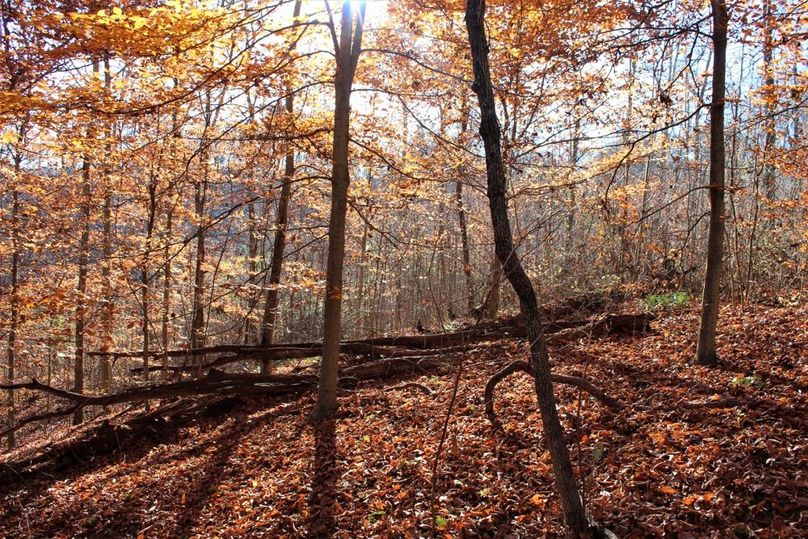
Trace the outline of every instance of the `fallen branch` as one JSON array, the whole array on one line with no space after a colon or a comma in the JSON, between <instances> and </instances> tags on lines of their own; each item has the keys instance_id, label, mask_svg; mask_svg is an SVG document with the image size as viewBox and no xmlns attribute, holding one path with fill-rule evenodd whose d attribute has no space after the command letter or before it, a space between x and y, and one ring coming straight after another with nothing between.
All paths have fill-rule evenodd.
<instances>
[{"instance_id":1,"label":"fallen branch","mask_svg":"<svg viewBox=\"0 0 808 539\"><path fill-rule=\"evenodd\" d=\"M526 361L514 361L490 377L486 385L484 393L484 401L486 414L494 429L498 430L501 426L496 416L494 405L494 394L497 384L510 375L516 372L523 372L528 374L532 377L532 370ZM622 404L610 397L604 392L589 381L579 377L559 374L551 374L552 382L570 385L582 389L614 411L622 410Z\"/></svg>"},{"instance_id":2,"label":"fallen branch","mask_svg":"<svg viewBox=\"0 0 808 539\"><path fill-rule=\"evenodd\" d=\"M36 379L26 383L0 385L0 390L32 390L51 394L71 402L68 406L47 413L32 415L1 431L0 437L16 431L33 422L67 416L84 407L93 405L106 406L123 403L216 393L220 395L241 395L253 393L277 395L304 392L316 386L318 376L301 374L231 374L212 368L205 377L193 380L133 387L118 393L103 395L88 395L60 389L40 383ZM397 374L423 372L451 364L452 359L433 357L414 357L389 359L343 368L339 382L341 387L349 387L361 381L381 379Z\"/></svg>"},{"instance_id":3,"label":"fallen branch","mask_svg":"<svg viewBox=\"0 0 808 539\"><path fill-rule=\"evenodd\" d=\"M87 406L106 406L118 404L215 393L221 395L239 395L255 393L279 395L304 392L316 386L318 376L311 374L231 374L212 368L205 377L182 381L133 387L118 393L102 395L88 395L60 389L43 384L34 379L30 382L0 385L0 390L29 390L47 393L72 403L53 411L24 418L0 432L0 437L16 431L33 422L67 416ZM395 375L419 373L451 365L457 358L448 354L443 350L421 351L421 355L408 357L386 358L342 368L339 384L343 389L362 381L385 379ZM577 386L593 395L611 408L618 409L620 405L586 380L566 375L553 375L553 381ZM493 390L498 381L519 370L529 372L526 363L515 362L493 376L486 386L486 406L493 414Z\"/></svg>"},{"instance_id":4,"label":"fallen branch","mask_svg":"<svg viewBox=\"0 0 808 539\"><path fill-rule=\"evenodd\" d=\"M134 387L121 392L103 395L87 395L59 389L41 383L34 379L28 383L0 385L0 390L15 390L24 389L45 392L72 402L72 404L50 412L30 416L1 431L0 436L15 432L26 425L35 422L69 415L82 408L93 405L104 406L124 403L212 393L223 395L253 393L283 394L307 390L316 384L316 377L304 375L271 375L227 374L214 369L210 371L206 377L178 382Z\"/></svg>"},{"instance_id":5,"label":"fallen branch","mask_svg":"<svg viewBox=\"0 0 808 539\"><path fill-rule=\"evenodd\" d=\"M416 335L376 338L342 342L340 349L341 354L372 359L436 355L464 350L476 343L510 337L524 337L525 331L521 317L516 316L454 332L430 335ZM321 354L321 343L317 342L291 344L279 344L266 346L222 345L192 350L170 351L167 355L172 357L221 355L199 367L204 370L249 360L278 361L316 357ZM550 343L577 337L600 337L610 334L629 334L648 330L654 317L651 313L606 315L593 320L589 319L560 321L547 324L545 329ZM151 365L148 371L190 372L196 368L191 365L165 366ZM119 352L108 354L114 357L142 358L140 352ZM134 373L143 373L143 366L130 369ZM99 351L93 355L103 355Z\"/></svg>"}]
</instances>

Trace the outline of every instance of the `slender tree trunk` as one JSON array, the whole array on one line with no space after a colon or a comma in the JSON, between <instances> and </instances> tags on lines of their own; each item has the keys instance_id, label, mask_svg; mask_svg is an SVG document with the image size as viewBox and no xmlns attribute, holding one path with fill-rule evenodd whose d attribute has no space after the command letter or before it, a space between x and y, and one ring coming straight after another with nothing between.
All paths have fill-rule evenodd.
<instances>
[{"instance_id":1,"label":"slender tree trunk","mask_svg":"<svg viewBox=\"0 0 808 539\"><path fill-rule=\"evenodd\" d=\"M774 46L772 32L771 0L764 0L764 18L763 25L764 35L763 52L764 88L766 120L764 124L765 135L763 157L763 178L766 196L771 201L776 200L777 194L777 186L775 168L772 162L776 141L776 93L774 75L772 66Z\"/></svg>"},{"instance_id":2,"label":"slender tree trunk","mask_svg":"<svg viewBox=\"0 0 808 539\"><path fill-rule=\"evenodd\" d=\"M275 222L275 231L269 277L261 328L261 345L267 346L273 342L279 302L279 285L281 277L286 240L286 233L288 225L288 207L291 194L291 186L295 169L294 160L294 152L290 147L286 154L284 174ZM292 106L292 99L291 95L286 99L287 111L291 112ZM271 365L267 362L262 362L262 372L267 372Z\"/></svg>"},{"instance_id":3,"label":"slender tree trunk","mask_svg":"<svg viewBox=\"0 0 808 539\"><path fill-rule=\"evenodd\" d=\"M341 307L343 292L343 270L347 197L350 178L348 157L349 151L350 97L356 66L361 49L363 22L366 4L362 1L358 14L354 17L351 1L344 1L342 7L340 37L336 52L335 95L331 205L329 224L329 243L326 270L326 286L323 331L323 348L318 389L318 400L312 415L316 420L331 416L336 410L339 349L341 334ZM336 30L332 28L332 35L336 37Z\"/></svg>"},{"instance_id":4,"label":"slender tree trunk","mask_svg":"<svg viewBox=\"0 0 808 539\"><path fill-rule=\"evenodd\" d=\"M574 536L592 537L575 478L554 398L548 353L537 295L516 253L511 232L506 197L506 180L500 140L500 129L495 108L495 102L488 59L488 46L484 26L485 0L468 0L466 10L466 21L475 79L473 88L478 97L481 115L480 131L485 148L489 205L494 233L496 252L505 273L519 299L526 326L531 352L531 366L534 375L536 392L543 423L543 429L551 456L557 489L563 508L566 523Z\"/></svg>"},{"instance_id":5,"label":"slender tree trunk","mask_svg":"<svg viewBox=\"0 0 808 539\"><path fill-rule=\"evenodd\" d=\"M163 283L162 306L161 335L161 342L163 355L162 360L163 367L167 367L169 362L168 355L168 351L170 347L170 340L169 327L171 304L172 264L170 252L170 247L173 225L173 208L169 207L167 211L166 218L166 227L163 251Z\"/></svg>"},{"instance_id":6,"label":"slender tree trunk","mask_svg":"<svg viewBox=\"0 0 808 539\"><path fill-rule=\"evenodd\" d=\"M574 184L569 187L569 211L566 225L565 264L569 270L575 250L574 247L574 235L573 235L576 211L576 188ZM580 117L579 119L577 108L573 108L573 113L575 117L571 147L570 165L574 176L577 171L577 164L579 157Z\"/></svg>"},{"instance_id":7,"label":"slender tree trunk","mask_svg":"<svg viewBox=\"0 0 808 539\"><path fill-rule=\"evenodd\" d=\"M149 315L150 305L150 296L149 291L150 287L149 268L149 259L152 246L152 239L156 214L156 194L157 188L156 181L153 177L149 182L148 187L148 205L147 210L146 233L144 251L141 262L141 293L142 325L141 329L142 335L142 356L144 372L144 379L148 381L149 377L150 340L149 335L150 319Z\"/></svg>"},{"instance_id":8,"label":"slender tree trunk","mask_svg":"<svg viewBox=\"0 0 808 539\"><path fill-rule=\"evenodd\" d=\"M213 109L211 99L211 93L208 89L205 95L204 112L205 124L201 142L200 155L202 178L195 183L195 214L197 225L196 244L196 257L194 271L194 285L192 311L191 337L190 344L192 350L204 347L206 339L205 312L204 298L206 294L205 281L207 223L206 214L207 195L210 171L210 141L208 131L214 123ZM204 356L200 354L192 357L194 368L194 376L201 376L201 368L204 361Z\"/></svg>"},{"instance_id":9,"label":"slender tree trunk","mask_svg":"<svg viewBox=\"0 0 808 539\"><path fill-rule=\"evenodd\" d=\"M729 18L726 3L722 0L712 0L713 35L714 51L712 97L710 112L710 169L709 173L710 213L707 252L707 264L703 291L701 320L695 361L700 364L711 365L717 363L716 340L716 331L718 316L720 285L722 272L724 224L724 176L725 172L724 115L727 33Z\"/></svg>"},{"instance_id":10,"label":"slender tree trunk","mask_svg":"<svg viewBox=\"0 0 808 539\"><path fill-rule=\"evenodd\" d=\"M356 302L356 314L355 333L359 338L365 333L364 329L365 325L365 307L366 301L365 297L366 293L366 289L365 282L366 278L367 252L367 244L369 229L368 224L364 222L362 237L360 245L360 257L358 265L357 276L358 288Z\"/></svg>"},{"instance_id":11,"label":"slender tree trunk","mask_svg":"<svg viewBox=\"0 0 808 539\"><path fill-rule=\"evenodd\" d=\"M19 318L19 195L16 184L19 177L21 156L18 150L14 157L14 187L12 191L11 226L12 243L11 264L11 284L9 313L10 317L8 335L7 360L7 384L14 384L16 361L17 335ZM7 423L12 426L15 422L15 404L14 391L10 389L7 393ZM9 449L14 448L16 444L15 433L11 431L6 439Z\"/></svg>"},{"instance_id":12,"label":"slender tree trunk","mask_svg":"<svg viewBox=\"0 0 808 539\"><path fill-rule=\"evenodd\" d=\"M103 180L104 198L102 214L103 226L102 246L103 262L101 266L103 305L101 311L101 344L100 349L103 354L100 358L100 390L105 393L110 392L112 376L110 355L108 355L113 346L113 328L114 308L111 275L112 251L112 196L110 186L110 162L112 149L111 142L107 141L105 151L105 160L103 164ZM109 58L105 57L104 62L105 92L109 95L111 88L111 74L109 62ZM111 136L111 129L107 127L107 135Z\"/></svg>"},{"instance_id":13,"label":"slender tree trunk","mask_svg":"<svg viewBox=\"0 0 808 539\"><path fill-rule=\"evenodd\" d=\"M87 282L89 250L91 187L90 183L91 177L91 157L85 153L82 166L82 190L80 208L81 213L80 218L81 233L78 248L78 262L77 297L75 309L75 342L74 377L74 391L81 394L84 390L84 366ZM73 424L77 425L83 423L83 409L77 409L73 416ZM93 72L97 73L99 68L97 60L93 65ZM88 134L92 133L92 129L88 129Z\"/></svg>"},{"instance_id":14,"label":"slender tree trunk","mask_svg":"<svg viewBox=\"0 0 808 539\"><path fill-rule=\"evenodd\" d=\"M273 343L279 303L279 287L282 270L288 224L288 210L291 193L291 188L295 170L295 153L290 141L287 147L285 159L283 180L275 223L275 232L269 278L261 329L261 345L265 346ZM285 101L285 109L291 120L294 111L294 96L290 89ZM301 0L296 0L294 7L294 16L298 18L301 8ZM263 361L261 367L261 372L268 373L271 368L271 362Z\"/></svg>"},{"instance_id":15,"label":"slender tree trunk","mask_svg":"<svg viewBox=\"0 0 808 539\"><path fill-rule=\"evenodd\" d=\"M462 180L466 172L462 166L458 170L458 178L455 183L455 200L460 230L461 242L461 250L467 297L467 314L473 313L476 305L473 278L473 268L471 264L471 258L468 234L467 216L463 198L463 185ZM466 91L464 92L463 103L463 108L461 112L460 143L462 144L468 129L469 105Z\"/></svg>"},{"instance_id":16,"label":"slender tree trunk","mask_svg":"<svg viewBox=\"0 0 808 539\"><path fill-rule=\"evenodd\" d=\"M455 183L455 198L460 229L463 270L467 297L467 313L471 313L475 307L475 298L473 278L473 268L471 264L466 211L463 200L463 182L458 179Z\"/></svg>"},{"instance_id":17,"label":"slender tree trunk","mask_svg":"<svg viewBox=\"0 0 808 539\"><path fill-rule=\"evenodd\" d=\"M204 346L205 338L205 310L204 306L205 288L206 231L205 212L207 193L207 172L209 167L208 160L208 150L204 149L201 153L202 165L204 170L202 179L196 183L195 204L195 215L198 223L196 239L196 257L194 271L194 283L190 343L191 349L197 349ZM193 356L194 373L197 377L201 375L201 368L204 358ZM202 141L206 145L208 141Z\"/></svg>"},{"instance_id":18,"label":"slender tree trunk","mask_svg":"<svg viewBox=\"0 0 808 539\"><path fill-rule=\"evenodd\" d=\"M248 255L247 265L248 277L249 282L252 282L256 277L258 270L257 260L258 254L258 237L256 223L256 217L254 203L250 202L247 206L247 213L248 229L247 233ZM243 343L248 344L253 343L254 333L254 329L252 319L252 314L257 302L257 294L251 293L248 298L247 313L244 323L244 328Z\"/></svg>"}]
</instances>

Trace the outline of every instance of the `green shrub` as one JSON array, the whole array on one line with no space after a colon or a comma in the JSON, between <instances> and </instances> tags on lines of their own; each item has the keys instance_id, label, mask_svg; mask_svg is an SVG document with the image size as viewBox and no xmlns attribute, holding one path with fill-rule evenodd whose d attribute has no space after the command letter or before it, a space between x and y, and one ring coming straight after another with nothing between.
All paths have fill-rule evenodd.
<instances>
[{"instance_id":1,"label":"green shrub","mask_svg":"<svg viewBox=\"0 0 808 539\"><path fill-rule=\"evenodd\" d=\"M645 299L646 304L651 309L684 306L688 304L690 300L690 297L687 293L679 291L670 293L649 295Z\"/></svg>"}]
</instances>

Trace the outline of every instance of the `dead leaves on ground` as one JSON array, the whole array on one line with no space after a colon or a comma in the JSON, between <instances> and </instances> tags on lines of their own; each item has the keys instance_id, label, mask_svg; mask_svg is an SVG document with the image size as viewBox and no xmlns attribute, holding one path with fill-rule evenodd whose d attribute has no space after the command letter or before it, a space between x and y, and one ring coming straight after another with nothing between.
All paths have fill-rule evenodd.
<instances>
[{"instance_id":1,"label":"dead leaves on ground","mask_svg":"<svg viewBox=\"0 0 808 539\"><path fill-rule=\"evenodd\" d=\"M289 402L256 400L226 416L204 419L185 429L171 443L124 448L123 454L100 459L75 474L41 478L4 493L0 515L0 533L7 536L254 537L295 537L316 534L325 521L336 530L335 537L413 537L427 535L433 524L444 537L500 536L537 537L561 533L561 517L553 487L549 455L544 449L530 378L516 374L500 387L496 406L505 431L495 438L484 417L482 393L487 376L513 359L526 357L523 343L502 341L469 352L439 470L434 517L430 510L431 468L453 380L447 373L430 373L415 380L433 391L432 397L406 385L394 391L378 384L344 395L331 442L326 443L307 421L310 395ZM628 406L616 416L572 387L556 387L561 413L568 429L571 452L593 513L622 537L796 537L808 527L808 442L805 395L808 384L808 308L728 307L722 311L721 366L714 370L690 365L696 312L671 313L656 322L653 335L568 343L553 353L557 372L584 376Z\"/></svg>"}]
</instances>

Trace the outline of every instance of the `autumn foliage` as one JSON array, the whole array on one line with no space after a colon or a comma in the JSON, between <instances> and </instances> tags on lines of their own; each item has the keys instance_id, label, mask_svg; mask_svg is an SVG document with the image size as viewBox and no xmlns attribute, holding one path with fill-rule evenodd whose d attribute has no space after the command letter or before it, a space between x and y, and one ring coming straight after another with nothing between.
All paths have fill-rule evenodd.
<instances>
[{"instance_id":1,"label":"autumn foliage","mask_svg":"<svg viewBox=\"0 0 808 539\"><path fill-rule=\"evenodd\" d=\"M497 386L497 430L486 417L483 391L489 378L511 362L528 360L530 328L547 336L552 374L579 377L622 406L617 412L577 387L556 383L553 390L579 498L597 529L623 536L796 537L806 525L804 472L805 284L808 261L808 153L805 147L808 10L797 0L746 0L735 2L460 1L128 0L117 2L26 0L0 3L0 313L3 454L0 535L265 536L538 536L564 533L565 521L529 374L520 369ZM701 297L717 311L715 368L694 365ZM517 264L537 294L539 325L532 327L522 292L511 287ZM85 447L93 456L52 469L55 447ZM726 8L726 86L716 94L716 61ZM122 398L107 406L74 406L81 398L139 394L145 389L160 398ZM484 10L484 42L475 50L466 10ZM487 116L477 64L485 51L492 101ZM618 332L607 322L617 314L650 321ZM498 162L503 184L501 208L492 197L491 165ZM108 440L123 427L143 435L113 449ZM318 382L322 422L317 429L307 422ZM715 269L715 302L704 293L707 259ZM249 397L220 379L219 375L249 380ZM498 126L498 161L485 135ZM514 244L496 250L506 227Z\"/></svg>"}]
</instances>

